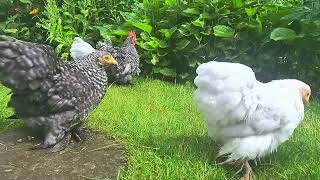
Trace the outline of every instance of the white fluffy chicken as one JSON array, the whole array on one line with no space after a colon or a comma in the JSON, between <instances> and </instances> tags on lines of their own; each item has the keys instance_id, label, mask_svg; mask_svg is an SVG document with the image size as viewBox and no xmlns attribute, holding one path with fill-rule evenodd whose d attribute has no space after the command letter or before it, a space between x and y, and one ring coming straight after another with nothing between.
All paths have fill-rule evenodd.
<instances>
[{"instance_id":1,"label":"white fluffy chicken","mask_svg":"<svg viewBox=\"0 0 320 180\"><path fill-rule=\"evenodd\" d=\"M236 165L241 165L241 171L244 167L245 172L242 179L248 180L253 179L253 173L248 161L262 157L276 150L279 145L289 139L295 129L303 119L304 115L304 104L308 104L311 93L310 87L303 82L295 79L275 80L268 83L262 83L256 80L255 75L251 68L242 64L212 61L201 65L197 68L197 76L193 82L198 88L194 94L194 98L207 123L208 132L209 136L221 144L222 146L217 157L224 156L228 158L222 164L226 163Z\"/></svg>"}]
</instances>

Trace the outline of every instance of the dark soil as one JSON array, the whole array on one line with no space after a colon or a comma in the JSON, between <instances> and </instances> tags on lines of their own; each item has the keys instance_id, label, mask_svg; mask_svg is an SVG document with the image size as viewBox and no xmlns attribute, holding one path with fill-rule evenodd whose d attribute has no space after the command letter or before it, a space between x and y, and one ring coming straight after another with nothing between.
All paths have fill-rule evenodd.
<instances>
[{"instance_id":1,"label":"dark soil","mask_svg":"<svg viewBox=\"0 0 320 180\"><path fill-rule=\"evenodd\" d=\"M85 140L81 143L71 142L65 150L57 153L49 153L44 150L31 150L31 147L36 144L39 140L34 140L28 131L24 129L20 129L3 134L0 134L0 179L3 180L11 179L22 180L54 180L101 179L117 179L117 176L120 169L126 167L125 151L122 145L117 142L112 138L107 136L104 134L90 130L86 130Z\"/></svg>"}]
</instances>

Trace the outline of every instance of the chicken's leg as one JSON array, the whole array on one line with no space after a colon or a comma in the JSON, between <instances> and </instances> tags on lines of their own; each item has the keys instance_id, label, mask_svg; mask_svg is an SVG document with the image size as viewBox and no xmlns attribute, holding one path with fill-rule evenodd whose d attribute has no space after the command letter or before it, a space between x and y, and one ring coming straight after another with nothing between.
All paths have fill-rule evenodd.
<instances>
[{"instance_id":1,"label":"chicken's leg","mask_svg":"<svg viewBox=\"0 0 320 180\"><path fill-rule=\"evenodd\" d=\"M53 152L57 152L62 150L69 144L71 137L71 136L70 132L65 132L65 130L58 128L56 129L52 129L49 131L47 133L43 142L36 145L31 148L35 150L38 149L47 149L47 151L53 153Z\"/></svg>"},{"instance_id":2,"label":"chicken's leg","mask_svg":"<svg viewBox=\"0 0 320 180\"><path fill-rule=\"evenodd\" d=\"M52 153L61 151L66 148L72 138L77 142L81 142L84 132L83 133L84 130L77 127L74 127L74 129L68 132L62 131L62 130L57 132L60 132L58 133L51 131L48 133L47 134L45 139L44 142L37 144L31 148L34 150L39 149L47 149L47 151ZM55 135L58 134L60 135Z\"/></svg>"},{"instance_id":3,"label":"chicken's leg","mask_svg":"<svg viewBox=\"0 0 320 180\"><path fill-rule=\"evenodd\" d=\"M75 128L75 129L70 132L72 133L69 133L63 137L60 141L53 146L49 151L53 153L56 152L58 152L66 148L70 141L71 137L75 139L75 141L80 142L82 141L81 134L82 134L82 130L79 128Z\"/></svg>"},{"instance_id":4,"label":"chicken's leg","mask_svg":"<svg viewBox=\"0 0 320 180\"><path fill-rule=\"evenodd\" d=\"M79 128L75 128L72 132L72 136L75 141L77 142L81 142L82 140L82 136L84 136L85 132L84 134L84 129Z\"/></svg>"},{"instance_id":5,"label":"chicken's leg","mask_svg":"<svg viewBox=\"0 0 320 180\"><path fill-rule=\"evenodd\" d=\"M243 177L240 178L240 180L254 180L254 177L252 169L250 166L250 165L247 159L243 159L245 160L240 160L229 162L231 161L226 161L219 164L228 164L234 166L239 169L235 174L233 177L240 173L242 171L244 171L244 173Z\"/></svg>"},{"instance_id":6,"label":"chicken's leg","mask_svg":"<svg viewBox=\"0 0 320 180\"><path fill-rule=\"evenodd\" d=\"M71 138L71 134L69 133L67 134L56 144L50 149L49 148L49 152L51 152L52 153L61 151L66 148L69 143Z\"/></svg>"},{"instance_id":7,"label":"chicken's leg","mask_svg":"<svg viewBox=\"0 0 320 180\"><path fill-rule=\"evenodd\" d=\"M249 160L244 160L243 164L244 172L245 170L244 176L240 179L243 180L253 180L254 178L253 172L251 167L250 166L249 162L247 161Z\"/></svg>"}]
</instances>

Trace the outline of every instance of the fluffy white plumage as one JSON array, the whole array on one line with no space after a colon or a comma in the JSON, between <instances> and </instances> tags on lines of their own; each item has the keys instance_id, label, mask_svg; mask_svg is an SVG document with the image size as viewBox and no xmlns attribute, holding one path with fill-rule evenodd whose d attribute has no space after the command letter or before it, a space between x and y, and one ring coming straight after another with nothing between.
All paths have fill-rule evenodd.
<instances>
[{"instance_id":1,"label":"fluffy white plumage","mask_svg":"<svg viewBox=\"0 0 320 180\"><path fill-rule=\"evenodd\" d=\"M86 42L82 39L79 37L75 37L72 44L70 49L70 53L71 57L75 60L88 55L95 51L95 50L90 44Z\"/></svg>"},{"instance_id":2,"label":"fluffy white plumage","mask_svg":"<svg viewBox=\"0 0 320 180\"><path fill-rule=\"evenodd\" d=\"M233 63L211 61L203 64L198 67L197 72L198 76L195 78L194 83L198 88L194 94L194 98L207 123L208 133L210 137L220 142L222 146L219 152L219 156L224 155L228 155L227 162L242 160L248 160L261 157L276 150L279 145L287 140L302 120L304 115L304 106L302 96L305 95L308 101L311 91L309 86L302 82L294 79L272 81L268 83L262 83L256 80L254 73L251 68L241 64Z\"/></svg>"}]
</instances>

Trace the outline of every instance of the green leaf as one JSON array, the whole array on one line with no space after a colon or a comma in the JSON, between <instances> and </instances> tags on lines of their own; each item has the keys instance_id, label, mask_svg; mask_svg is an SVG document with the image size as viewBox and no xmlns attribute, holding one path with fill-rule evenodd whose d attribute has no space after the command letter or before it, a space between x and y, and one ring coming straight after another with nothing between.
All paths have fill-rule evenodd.
<instances>
[{"instance_id":1,"label":"green leaf","mask_svg":"<svg viewBox=\"0 0 320 180\"><path fill-rule=\"evenodd\" d=\"M202 14L201 13L199 17L201 18L199 19L211 19L212 17L207 13L203 13Z\"/></svg>"},{"instance_id":2,"label":"green leaf","mask_svg":"<svg viewBox=\"0 0 320 180\"><path fill-rule=\"evenodd\" d=\"M262 32L263 30L263 26L261 21L258 15L256 18L257 26L257 28L258 32Z\"/></svg>"},{"instance_id":3,"label":"green leaf","mask_svg":"<svg viewBox=\"0 0 320 180\"><path fill-rule=\"evenodd\" d=\"M188 36L192 35L190 32L190 31L192 28L191 29L191 24L187 23L183 24L182 24L180 28L178 30L179 33L184 36Z\"/></svg>"},{"instance_id":4,"label":"green leaf","mask_svg":"<svg viewBox=\"0 0 320 180\"><path fill-rule=\"evenodd\" d=\"M245 11L248 16L251 17L254 15L255 11L253 8L245 8Z\"/></svg>"},{"instance_id":5,"label":"green leaf","mask_svg":"<svg viewBox=\"0 0 320 180\"><path fill-rule=\"evenodd\" d=\"M105 39L110 39L111 35L111 26L95 26L95 28L97 28L99 30L100 34L100 36L104 38Z\"/></svg>"},{"instance_id":6,"label":"green leaf","mask_svg":"<svg viewBox=\"0 0 320 180\"><path fill-rule=\"evenodd\" d=\"M154 49L156 49L159 45L160 43L158 41L153 40L149 41L146 43Z\"/></svg>"},{"instance_id":7,"label":"green leaf","mask_svg":"<svg viewBox=\"0 0 320 180\"><path fill-rule=\"evenodd\" d=\"M149 34L145 32L144 32L140 33L141 40L142 39L146 41L148 41L150 38Z\"/></svg>"},{"instance_id":8,"label":"green leaf","mask_svg":"<svg viewBox=\"0 0 320 180\"><path fill-rule=\"evenodd\" d=\"M161 43L159 39L155 37L151 37L151 40L147 41L147 44L153 48L154 49L158 48L159 47Z\"/></svg>"},{"instance_id":9,"label":"green leaf","mask_svg":"<svg viewBox=\"0 0 320 180\"><path fill-rule=\"evenodd\" d=\"M193 8L188 8L184 10L183 13L190 14L196 14L196 15L200 13L197 9Z\"/></svg>"},{"instance_id":10,"label":"green leaf","mask_svg":"<svg viewBox=\"0 0 320 180\"><path fill-rule=\"evenodd\" d=\"M198 19L194 21L192 21L192 24L198 27L202 27L203 28L205 23L204 22L203 20Z\"/></svg>"},{"instance_id":11,"label":"green leaf","mask_svg":"<svg viewBox=\"0 0 320 180\"><path fill-rule=\"evenodd\" d=\"M165 50L161 51L163 52L159 51L158 50L157 54L159 57L163 57L169 54L169 52ZM171 60L165 59L169 62Z\"/></svg>"},{"instance_id":12,"label":"green leaf","mask_svg":"<svg viewBox=\"0 0 320 180\"><path fill-rule=\"evenodd\" d=\"M233 37L235 32L234 29L231 28L231 27L223 25L217 25L213 27L214 33L215 36L228 38Z\"/></svg>"},{"instance_id":13,"label":"green leaf","mask_svg":"<svg viewBox=\"0 0 320 180\"><path fill-rule=\"evenodd\" d=\"M159 32L161 32L166 38L170 38L172 35L177 29L177 27L172 27L174 28L166 29L160 29Z\"/></svg>"},{"instance_id":14,"label":"green leaf","mask_svg":"<svg viewBox=\"0 0 320 180\"><path fill-rule=\"evenodd\" d=\"M9 33L13 33L14 34L18 32L18 29L14 28L10 28L12 29L5 29L4 32Z\"/></svg>"},{"instance_id":15,"label":"green leaf","mask_svg":"<svg viewBox=\"0 0 320 180\"><path fill-rule=\"evenodd\" d=\"M190 43L190 41L186 39L185 39L181 40L181 41L177 43L177 49L180 50L181 50L187 47Z\"/></svg>"},{"instance_id":16,"label":"green leaf","mask_svg":"<svg viewBox=\"0 0 320 180\"><path fill-rule=\"evenodd\" d=\"M169 45L164 41L160 41L159 47L162 48L167 48Z\"/></svg>"},{"instance_id":17,"label":"green leaf","mask_svg":"<svg viewBox=\"0 0 320 180\"><path fill-rule=\"evenodd\" d=\"M199 44L199 45L191 49L193 50L190 51L195 52L199 51L199 49L203 48L207 45L205 44Z\"/></svg>"},{"instance_id":18,"label":"green leaf","mask_svg":"<svg viewBox=\"0 0 320 180\"><path fill-rule=\"evenodd\" d=\"M21 3L28 4L32 4L31 0L20 0Z\"/></svg>"},{"instance_id":19,"label":"green leaf","mask_svg":"<svg viewBox=\"0 0 320 180\"><path fill-rule=\"evenodd\" d=\"M271 32L270 39L272 39L276 41L283 40L291 40L295 39L299 37L295 32L294 30L288 28L284 28L280 27L275 29Z\"/></svg>"},{"instance_id":20,"label":"green leaf","mask_svg":"<svg viewBox=\"0 0 320 180\"><path fill-rule=\"evenodd\" d=\"M184 74L180 74L179 77L183 79L185 79L191 74L187 73L182 73Z\"/></svg>"},{"instance_id":21,"label":"green leaf","mask_svg":"<svg viewBox=\"0 0 320 180\"><path fill-rule=\"evenodd\" d=\"M298 12L290 13L287 15L283 17L281 17L281 20L287 21L291 21L300 20L305 16L306 12L304 11L296 11Z\"/></svg>"},{"instance_id":22,"label":"green leaf","mask_svg":"<svg viewBox=\"0 0 320 180\"><path fill-rule=\"evenodd\" d=\"M130 24L131 25L137 28L146 32L151 33L152 29L152 25L151 27L150 25L146 23L134 22L129 22Z\"/></svg>"},{"instance_id":23,"label":"green leaf","mask_svg":"<svg viewBox=\"0 0 320 180\"><path fill-rule=\"evenodd\" d=\"M200 44L202 40L203 36L202 38L201 34L194 34L194 36L198 42Z\"/></svg>"},{"instance_id":24,"label":"green leaf","mask_svg":"<svg viewBox=\"0 0 320 180\"><path fill-rule=\"evenodd\" d=\"M169 6L172 6L176 4L177 3L176 0L165 0L165 4Z\"/></svg>"},{"instance_id":25,"label":"green leaf","mask_svg":"<svg viewBox=\"0 0 320 180\"><path fill-rule=\"evenodd\" d=\"M240 8L244 5L243 4L242 0L233 0L234 7L236 8Z\"/></svg>"},{"instance_id":26,"label":"green leaf","mask_svg":"<svg viewBox=\"0 0 320 180\"><path fill-rule=\"evenodd\" d=\"M85 16L84 18L82 14L78 14L74 16L74 19L79 20L80 22L84 21L82 20L85 19Z\"/></svg>"},{"instance_id":27,"label":"green leaf","mask_svg":"<svg viewBox=\"0 0 320 180\"><path fill-rule=\"evenodd\" d=\"M165 76L174 77L176 77L176 70L174 69L165 68L161 68L160 70L159 68L159 73L160 73Z\"/></svg>"},{"instance_id":28,"label":"green leaf","mask_svg":"<svg viewBox=\"0 0 320 180\"><path fill-rule=\"evenodd\" d=\"M87 9L84 10L83 8L81 11L81 15L82 13L84 17L87 17L89 14L89 10Z\"/></svg>"},{"instance_id":29,"label":"green leaf","mask_svg":"<svg viewBox=\"0 0 320 180\"><path fill-rule=\"evenodd\" d=\"M139 42L137 42L137 43L139 47L148 51L150 51L154 50L154 49L150 47L147 43Z\"/></svg>"},{"instance_id":30,"label":"green leaf","mask_svg":"<svg viewBox=\"0 0 320 180\"><path fill-rule=\"evenodd\" d=\"M139 21L141 20L136 13L130 12L123 12L121 11L120 13L124 20L130 22L134 22Z\"/></svg>"},{"instance_id":31,"label":"green leaf","mask_svg":"<svg viewBox=\"0 0 320 180\"><path fill-rule=\"evenodd\" d=\"M204 30L200 32L201 34L206 35L207 35L207 36L211 34L211 28L204 28L206 29L202 29Z\"/></svg>"},{"instance_id":32,"label":"green leaf","mask_svg":"<svg viewBox=\"0 0 320 180\"><path fill-rule=\"evenodd\" d=\"M62 49L64 45L63 44L59 44L56 48L55 50L57 53L61 53L62 51Z\"/></svg>"},{"instance_id":33,"label":"green leaf","mask_svg":"<svg viewBox=\"0 0 320 180\"><path fill-rule=\"evenodd\" d=\"M196 67L197 63L197 59L193 58L189 60L189 67Z\"/></svg>"},{"instance_id":34,"label":"green leaf","mask_svg":"<svg viewBox=\"0 0 320 180\"><path fill-rule=\"evenodd\" d=\"M128 34L128 32L124 30L120 29L115 29L117 30L113 30L111 33L115 35L124 36Z\"/></svg>"},{"instance_id":35,"label":"green leaf","mask_svg":"<svg viewBox=\"0 0 320 180\"><path fill-rule=\"evenodd\" d=\"M159 56L158 58L157 54L152 54L151 64L152 63L154 65L156 65L159 61Z\"/></svg>"}]
</instances>

